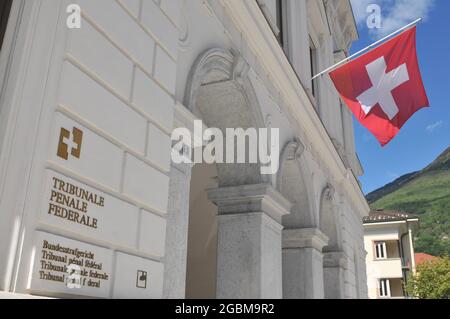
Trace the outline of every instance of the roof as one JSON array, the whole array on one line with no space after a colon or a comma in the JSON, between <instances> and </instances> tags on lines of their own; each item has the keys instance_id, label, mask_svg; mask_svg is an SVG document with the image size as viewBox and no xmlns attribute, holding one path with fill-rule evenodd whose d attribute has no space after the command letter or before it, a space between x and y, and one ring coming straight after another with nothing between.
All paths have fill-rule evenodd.
<instances>
[{"instance_id":1,"label":"roof","mask_svg":"<svg viewBox=\"0 0 450 319\"><path fill-rule=\"evenodd\" d=\"M415 253L414 257L415 257L416 266L424 263L428 261L432 261L437 259L439 258L425 253Z\"/></svg>"},{"instance_id":2,"label":"roof","mask_svg":"<svg viewBox=\"0 0 450 319\"><path fill-rule=\"evenodd\" d=\"M363 218L363 223L367 224L372 223L392 222L397 221L406 221L416 219L418 219L418 217L412 214L400 211L386 210L374 210L376 211L371 211L368 216Z\"/></svg>"}]
</instances>

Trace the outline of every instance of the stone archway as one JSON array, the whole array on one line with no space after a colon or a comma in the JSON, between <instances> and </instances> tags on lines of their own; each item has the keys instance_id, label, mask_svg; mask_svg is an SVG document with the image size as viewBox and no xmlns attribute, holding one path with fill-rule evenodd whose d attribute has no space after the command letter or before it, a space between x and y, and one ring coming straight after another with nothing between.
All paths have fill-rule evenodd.
<instances>
[{"instance_id":1,"label":"stone archway","mask_svg":"<svg viewBox=\"0 0 450 319\"><path fill-rule=\"evenodd\" d=\"M295 139L284 146L280 161L281 165L277 180L277 188L292 204L291 213L283 217L283 297L299 299L324 298L322 262L322 248L327 244L328 240L318 227L318 219L313 200L314 196L312 182L308 177L310 175L303 157L304 147L300 140Z\"/></svg>"},{"instance_id":2,"label":"stone archway","mask_svg":"<svg viewBox=\"0 0 450 319\"><path fill-rule=\"evenodd\" d=\"M305 171L307 171L302 164L302 157L304 150L303 144L299 140L295 139L286 144L282 151L280 162L280 169L277 178L277 189L287 198L291 201L292 205L291 214L287 215L283 217L283 225L285 229L312 228L317 224L317 218L315 213L314 204L310 199L312 197L311 190L307 188L307 181Z\"/></svg>"},{"instance_id":3,"label":"stone archway","mask_svg":"<svg viewBox=\"0 0 450 319\"><path fill-rule=\"evenodd\" d=\"M185 102L191 112L204 122L206 126L218 128L223 132L228 128L241 128L245 130L249 128L259 128L264 127L264 122L258 102L252 85L248 77L249 66L240 55L221 49L211 49L202 54L198 59L191 70L189 83L186 89ZM260 164L217 164L219 186L223 187L264 183L271 182L269 177L260 175Z\"/></svg>"},{"instance_id":4,"label":"stone archway","mask_svg":"<svg viewBox=\"0 0 450 319\"><path fill-rule=\"evenodd\" d=\"M328 184L323 190L321 195L319 215L320 221L320 229L328 238L328 244L323 247L323 267L324 289L324 294L326 299L340 299L344 297L344 275L346 264L346 259L342 249L342 242L340 230L340 222L337 207L334 188L332 185Z\"/></svg>"},{"instance_id":5,"label":"stone archway","mask_svg":"<svg viewBox=\"0 0 450 319\"><path fill-rule=\"evenodd\" d=\"M288 212L291 204L270 186L271 177L260 174L260 164L216 164L218 188L204 190L208 199L217 206L217 220L210 223L217 226L217 249L211 258L216 258L217 268L216 297L221 298L280 298L282 286L281 281L281 217ZM251 83L248 77L249 66L240 55L221 49L211 49L202 54L197 60L192 69L185 97L185 104L195 116L202 120L209 127L217 128L223 132L228 128L260 128L264 126L263 118ZM210 232L210 229L202 229L202 224L189 224L189 233ZM190 211L190 214L202 214L202 211ZM192 175L192 182L197 178ZM190 251L188 246L188 260Z\"/></svg>"}]
</instances>

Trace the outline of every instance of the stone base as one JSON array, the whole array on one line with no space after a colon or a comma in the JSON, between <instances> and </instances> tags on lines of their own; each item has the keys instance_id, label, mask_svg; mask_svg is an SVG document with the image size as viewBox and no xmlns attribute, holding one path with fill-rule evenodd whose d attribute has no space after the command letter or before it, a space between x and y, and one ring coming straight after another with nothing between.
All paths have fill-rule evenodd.
<instances>
[{"instance_id":1,"label":"stone base","mask_svg":"<svg viewBox=\"0 0 450 319\"><path fill-rule=\"evenodd\" d=\"M281 217L289 211L290 203L268 185L262 184L227 188L222 188L209 191L209 198L218 206L219 214L217 288L217 298L236 299L282 298L282 265L281 242L282 234Z\"/></svg>"},{"instance_id":2,"label":"stone base","mask_svg":"<svg viewBox=\"0 0 450 319\"><path fill-rule=\"evenodd\" d=\"M284 230L283 233L283 297L290 299L324 299L324 287L322 249L328 242L328 238L317 229L313 228L304 229Z\"/></svg>"},{"instance_id":3,"label":"stone base","mask_svg":"<svg viewBox=\"0 0 450 319\"><path fill-rule=\"evenodd\" d=\"M324 262L323 264L325 296L326 299L340 299L344 298L344 277L346 266L347 268L345 254L342 252L328 252L324 254Z\"/></svg>"}]
</instances>

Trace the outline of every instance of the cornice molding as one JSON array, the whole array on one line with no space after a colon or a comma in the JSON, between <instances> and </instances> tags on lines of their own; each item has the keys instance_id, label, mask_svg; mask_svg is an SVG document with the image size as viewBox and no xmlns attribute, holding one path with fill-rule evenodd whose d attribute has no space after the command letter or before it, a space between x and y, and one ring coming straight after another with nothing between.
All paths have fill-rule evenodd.
<instances>
[{"instance_id":1,"label":"cornice molding","mask_svg":"<svg viewBox=\"0 0 450 319\"><path fill-rule=\"evenodd\" d=\"M218 215L232 215L258 213L265 213L275 221L281 225L282 217L290 213L292 205L284 196L274 189L268 184L257 184L253 185L246 185L231 187L221 187L207 190L209 200L210 200L218 206Z\"/></svg>"},{"instance_id":2,"label":"cornice molding","mask_svg":"<svg viewBox=\"0 0 450 319\"><path fill-rule=\"evenodd\" d=\"M302 229L287 229L283 230L283 236L282 245L283 249L291 249L308 248L312 248L322 253L322 249L329 243L329 238L317 228L304 228Z\"/></svg>"}]
</instances>

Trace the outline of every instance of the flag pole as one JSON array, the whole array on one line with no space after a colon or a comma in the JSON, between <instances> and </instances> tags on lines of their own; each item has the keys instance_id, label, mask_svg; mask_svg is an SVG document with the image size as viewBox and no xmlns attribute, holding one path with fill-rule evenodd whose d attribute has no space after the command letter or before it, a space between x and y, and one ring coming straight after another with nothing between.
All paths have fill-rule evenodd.
<instances>
[{"instance_id":1,"label":"flag pole","mask_svg":"<svg viewBox=\"0 0 450 319\"><path fill-rule=\"evenodd\" d=\"M328 68L314 76L311 80L313 80L322 75L329 72L344 63L348 61L354 57L359 55L364 52L374 47L380 43L393 36L413 26L423 20L422 16L407 25L397 30L377 41L357 52L337 63Z\"/></svg>"}]
</instances>

